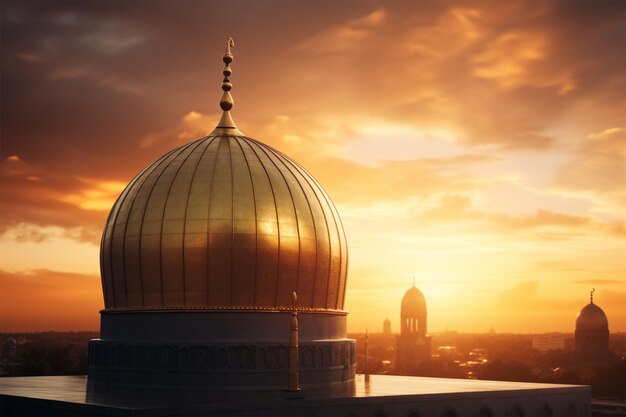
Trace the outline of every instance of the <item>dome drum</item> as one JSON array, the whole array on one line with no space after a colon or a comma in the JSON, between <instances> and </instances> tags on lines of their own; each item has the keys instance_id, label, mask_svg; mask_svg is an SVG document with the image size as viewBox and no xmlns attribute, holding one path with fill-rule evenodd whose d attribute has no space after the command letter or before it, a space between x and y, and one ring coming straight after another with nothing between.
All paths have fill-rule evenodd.
<instances>
[{"instance_id":1,"label":"dome drum","mask_svg":"<svg viewBox=\"0 0 626 417\"><path fill-rule=\"evenodd\" d=\"M286 343L290 322L290 314L283 312L195 312L174 311L170 312L105 312L101 313L101 326L100 339L105 340L153 341L192 341L201 343L216 342L249 342ZM299 338L301 342L344 339L347 331L347 317L345 313L325 314L298 312Z\"/></svg>"},{"instance_id":2,"label":"dome drum","mask_svg":"<svg viewBox=\"0 0 626 417\"><path fill-rule=\"evenodd\" d=\"M152 403L163 395L170 401L175 398L197 401L224 400L225 396L233 395L232 399L239 400L244 397L282 398L282 388L287 386L289 354L289 346L275 343L227 343L223 342L203 343L184 341L141 342L95 341L89 345L89 364L88 395L91 401L98 402L123 401L128 394L136 399L144 398ZM322 340L302 343L299 350L300 374L301 383L310 395L315 392L350 392L354 386L354 375L356 363L355 344L352 340Z\"/></svg>"},{"instance_id":3,"label":"dome drum","mask_svg":"<svg viewBox=\"0 0 626 417\"><path fill-rule=\"evenodd\" d=\"M101 338L89 342L88 378L92 400L110 401L125 394L116 388L121 385L135 393L152 399L159 396L161 391L183 395L185 389L194 389L201 398L208 398L227 388L239 393L253 396L261 392L271 392L285 388L287 381L287 361L290 314L286 312L174 311L102 311L101 316ZM299 331L301 385L309 392L329 390L348 391L353 388L356 365L355 341L347 338L347 313L298 313Z\"/></svg>"}]
</instances>

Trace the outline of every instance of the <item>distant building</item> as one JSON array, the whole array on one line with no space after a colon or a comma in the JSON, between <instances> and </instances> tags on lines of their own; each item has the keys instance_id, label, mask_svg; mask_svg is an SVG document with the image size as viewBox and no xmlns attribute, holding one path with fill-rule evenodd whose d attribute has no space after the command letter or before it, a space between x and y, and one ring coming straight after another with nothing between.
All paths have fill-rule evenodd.
<instances>
[{"instance_id":1,"label":"distant building","mask_svg":"<svg viewBox=\"0 0 626 417\"><path fill-rule=\"evenodd\" d=\"M602 309L593 302L593 293L595 289L591 291L589 304L582 308L577 317L576 321L575 340L576 358L583 363L592 363L605 361L609 356L609 337L608 320L606 315Z\"/></svg>"},{"instance_id":2,"label":"distant building","mask_svg":"<svg viewBox=\"0 0 626 417\"><path fill-rule=\"evenodd\" d=\"M0 361L0 377L10 376L15 374L15 373L18 368L19 364L16 360L17 347L17 343L16 339L9 335L4 341L1 346ZM2 415L1 411L0 415Z\"/></svg>"},{"instance_id":3,"label":"distant building","mask_svg":"<svg viewBox=\"0 0 626 417\"><path fill-rule=\"evenodd\" d=\"M396 366L397 370L409 370L415 367L419 363L430 359L431 355L431 338L427 333L427 311L425 298L421 291L413 285L405 294L402 299L401 308L400 334L396 340L396 347L397 357Z\"/></svg>"},{"instance_id":4,"label":"distant building","mask_svg":"<svg viewBox=\"0 0 626 417\"><path fill-rule=\"evenodd\" d=\"M565 350L565 337L563 334L555 333L545 333L545 334L534 336L532 342L532 348L541 352L546 352L552 350Z\"/></svg>"},{"instance_id":5,"label":"distant building","mask_svg":"<svg viewBox=\"0 0 626 417\"><path fill-rule=\"evenodd\" d=\"M10 336L5 339L2 348L2 359L6 360L11 361L15 360L16 356L16 352L17 344L16 339Z\"/></svg>"},{"instance_id":6,"label":"distant building","mask_svg":"<svg viewBox=\"0 0 626 417\"><path fill-rule=\"evenodd\" d=\"M387 318L386 318L383 323L383 335L386 336L390 336L391 334L391 323L389 319Z\"/></svg>"}]
</instances>

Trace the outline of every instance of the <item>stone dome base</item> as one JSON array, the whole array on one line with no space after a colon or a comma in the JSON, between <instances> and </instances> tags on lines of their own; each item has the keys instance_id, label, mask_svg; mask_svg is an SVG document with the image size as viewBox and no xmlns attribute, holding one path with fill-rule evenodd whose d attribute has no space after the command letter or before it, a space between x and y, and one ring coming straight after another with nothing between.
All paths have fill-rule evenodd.
<instances>
[{"instance_id":1,"label":"stone dome base","mask_svg":"<svg viewBox=\"0 0 626 417\"><path fill-rule=\"evenodd\" d=\"M214 394L279 391L287 387L289 355L289 332L290 314L286 312L104 312L101 316L101 339L90 340L88 382L91 395L97 397L110 393L115 396L124 392L140 391L144 394L166 392L171 395L178 391L185 395L195 392L202 396ZM299 360L300 382L303 389L316 390L349 391L353 385L356 364L355 341L346 338L346 314L322 313L299 313L300 327Z\"/></svg>"}]
</instances>

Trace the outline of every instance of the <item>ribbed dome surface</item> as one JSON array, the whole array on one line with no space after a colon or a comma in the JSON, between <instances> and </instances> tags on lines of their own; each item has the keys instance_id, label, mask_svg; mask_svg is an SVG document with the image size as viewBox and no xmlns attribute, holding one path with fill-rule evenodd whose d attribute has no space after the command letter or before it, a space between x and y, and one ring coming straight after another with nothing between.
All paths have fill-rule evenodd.
<instances>
[{"instance_id":1,"label":"ribbed dome surface","mask_svg":"<svg viewBox=\"0 0 626 417\"><path fill-rule=\"evenodd\" d=\"M423 294L420 290L415 287L411 287L404 295L401 302L401 314L426 314L426 303L425 298Z\"/></svg>"},{"instance_id":2,"label":"ribbed dome surface","mask_svg":"<svg viewBox=\"0 0 626 417\"><path fill-rule=\"evenodd\" d=\"M608 320L606 315L602 309L595 304L589 302L579 313L577 317L576 324L576 329L579 330L604 330L608 329Z\"/></svg>"},{"instance_id":3,"label":"ribbed dome surface","mask_svg":"<svg viewBox=\"0 0 626 417\"><path fill-rule=\"evenodd\" d=\"M199 309L235 309L262 310L283 309L291 306L291 292L297 291L299 308L317 310L343 310L348 257L345 236L339 216L330 199L315 179L296 163L281 153L251 138L240 136L207 136L173 150L150 165L132 180L113 206L104 231L101 249L101 268L106 310Z\"/></svg>"}]
</instances>

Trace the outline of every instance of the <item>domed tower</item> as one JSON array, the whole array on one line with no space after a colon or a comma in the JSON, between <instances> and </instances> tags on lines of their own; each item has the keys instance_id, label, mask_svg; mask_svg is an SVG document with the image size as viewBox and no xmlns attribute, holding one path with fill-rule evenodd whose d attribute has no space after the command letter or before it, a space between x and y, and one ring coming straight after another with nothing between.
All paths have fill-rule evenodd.
<instances>
[{"instance_id":1,"label":"domed tower","mask_svg":"<svg viewBox=\"0 0 626 417\"><path fill-rule=\"evenodd\" d=\"M575 340L576 348L576 356L579 361L585 363L601 362L608 359L609 351L609 337L608 320L606 315L602 309L593 302L593 295L595 288L590 292L590 303L583 307L579 313L576 320Z\"/></svg>"},{"instance_id":2,"label":"domed tower","mask_svg":"<svg viewBox=\"0 0 626 417\"><path fill-rule=\"evenodd\" d=\"M422 292L415 287L415 282L413 285L404 295L401 302L400 334L397 338L397 369L402 369L409 370L414 367L420 362L430 359L431 353L431 337L427 335L427 311L425 298Z\"/></svg>"},{"instance_id":3,"label":"domed tower","mask_svg":"<svg viewBox=\"0 0 626 417\"><path fill-rule=\"evenodd\" d=\"M233 106L230 83L233 41L229 38L224 60L221 108L224 112L216 128L206 136L172 150L150 164L132 180L112 207L103 234L101 248L101 272L105 306L101 313L101 337L89 344L89 384L92 393L100 393L119 385L146 390L215 393L222 391L278 392L287 387L291 314L293 308L298 312L300 381L304 389L351 387L355 372L355 343L347 338L344 305L348 258L346 238L338 212L324 189L303 167L279 151L243 134L235 125L230 113ZM295 308L291 297L294 292L298 294Z\"/></svg>"}]
</instances>

